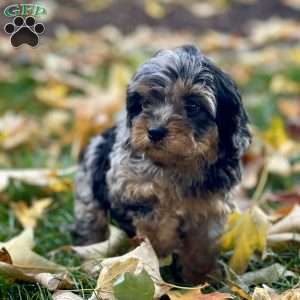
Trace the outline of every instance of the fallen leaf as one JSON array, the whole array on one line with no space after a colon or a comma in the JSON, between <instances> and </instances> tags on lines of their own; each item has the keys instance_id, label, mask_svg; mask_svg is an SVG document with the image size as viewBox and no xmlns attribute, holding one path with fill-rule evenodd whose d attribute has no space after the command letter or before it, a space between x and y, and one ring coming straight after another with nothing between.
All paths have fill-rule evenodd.
<instances>
[{"instance_id":1,"label":"fallen leaf","mask_svg":"<svg viewBox=\"0 0 300 300\"><path fill-rule=\"evenodd\" d=\"M52 110L45 115L43 119L43 126L48 133L48 134L52 134L62 136L67 133L67 126L70 122L71 120L71 116L69 112L63 110L59 110L55 109L57 110Z\"/></svg>"},{"instance_id":2,"label":"fallen leaf","mask_svg":"<svg viewBox=\"0 0 300 300\"><path fill-rule=\"evenodd\" d=\"M69 168L57 170L43 169L16 169L0 170L0 191L4 190L8 185L10 179L14 179L19 180L32 185L48 188L53 191L58 192L69 190L72 188L71 181L64 176L68 176L72 174L76 171L76 167L69 167Z\"/></svg>"},{"instance_id":3,"label":"fallen leaf","mask_svg":"<svg viewBox=\"0 0 300 300\"><path fill-rule=\"evenodd\" d=\"M12 264L12 260L10 255L7 250L3 247L0 250L0 262L3 262L8 264Z\"/></svg>"},{"instance_id":4,"label":"fallen leaf","mask_svg":"<svg viewBox=\"0 0 300 300\"><path fill-rule=\"evenodd\" d=\"M204 18L207 17L212 17L212 16L224 13L226 9L230 8L229 7L226 2L227 1L203 1L199 2L198 1L191 3L188 7L189 11L194 15L198 17Z\"/></svg>"},{"instance_id":5,"label":"fallen leaf","mask_svg":"<svg viewBox=\"0 0 300 300\"><path fill-rule=\"evenodd\" d=\"M38 282L40 283L50 290L54 290L64 288L70 288L73 286L73 282L68 277L66 268L50 261L32 251L33 246L34 248L33 232L32 227L24 230L21 234L10 240L0 244L0 248L5 248L11 259L11 264L4 261L0 261L0 274L6 278L14 280L20 280L28 282Z\"/></svg>"},{"instance_id":6,"label":"fallen leaf","mask_svg":"<svg viewBox=\"0 0 300 300\"><path fill-rule=\"evenodd\" d=\"M239 296L241 298L246 300L250 300L252 299L250 295L240 287L235 285L232 285L230 288L232 292Z\"/></svg>"},{"instance_id":7,"label":"fallen leaf","mask_svg":"<svg viewBox=\"0 0 300 300\"><path fill-rule=\"evenodd\" d=\"M280 117L274 117L271 122L271 124L267 131L264 132L263 136L265 141L275 149L280 150L281 146L286 144L289 140L289 139L286 132L284 122Z\"/></svg>"},{"instance_id":8,"label":"fallen leaf","mask_svg":"<svg viewBox=\"0 0 300 300\"><path fill-rule=\"evenodd\" d=\"M246 273L240 276L240 279L247 285L258 285L263 283L270 284L277 281L281 278L292 277L298 277L295 273L290 271L286 269L286 267L278 263L276 263L272 265L255 271Z\"/></svg>"},{"instance_id":9,"label":"fallen leaf","mask_svg":"<svg viewBox=\"0 0 300 300\"><path fill-rule=\"evenodd\" d=\"M116 299L121 300L131 300L135 298L141 300L153 300L155 289L154 283L148 273L144 269L138 274L127 272L121 275L115 282L113 286L113 292Z\"/></svg>"},{"instance_id":10,"label":"fallen leaf","mask_svg":"<svg viewBox=\"0 0 300 300\"><path fill-rule=\"evenodd\" d=\"M256 287L253 294L252 299L253 300L299 300L300 298L300 289L294 289L288 290L279 295L275 293L272 289L266 287L262 288Z\"/></svg>"},{"instance_id":11,"label":"fallen leaf","mask_svg":"<svg viewBox=\"0 0 300 300\"><path fill-rule=\"evenodd\" d=\"M279 300L277 295L275 294L271 294L270 291L264 288L255 287L252 297L252 300L273 300L277 299Z\"/></svg>"},{"instance_id":12,"label":"fallen leaf","mask_svg":"<svg viewBox=\"0 0 300 300\"><path fill-rule=\"evenodd\" d=\"M268 245L270 246L274 246L280 244L285 244L285 246L287 242L293 242L300 243L300 234L294 233L280 233L276 234L269 234L267 238Z\"/></svg>"},{"instance_id":13,"label":"fallen leaf","mask_svg":"<svg viewBox=\"0 0 300 300\"><path fill-rule=\"evenodd\" d=\"M251 258L255 251L264 252L266 245L266 239L269 223L266 216L257 206L241 214L238 212L233 212L228 219L227 230L223 236L222 243L224 250L234 250L231 258L229 264L234 271L239 274L244 273Z\"/></svg>"},{"instance_id":14,"label":"fallen leaf","mask_svg":"<svg viewBox=\"0 0 300 300\"><path fill-rule=\"evenodd\" d=\"M111 225L110 228L110 232L109 239L105 241L99 243L93 244L86 246L68 246L63 248L67 249L69 248L77 253L81 257L86 260L92 260L101 259L105 257L111 257L115 255L120 248L122 246L128 242L128 238L125 232L116 227Z\"/></svg>"},{"instance_id":15,"label":"fallen leaf","mask_svg":"<svg viewBox=\"0 0 300 300\"><path fill-rule=\"evenodd\" d=\"M97 283L96 289L93 295L89 300L97 299L98 296L103 299L115 299L113 293L113 286L114 282L118 279L118 277L127 272L134 272L137 267L139 262L137 258L130 257L125 260L112 262L108 267L103 267L100 274ZM103 262L102 265L103 266Z\"/></svg>"},{"instance_id":16,"label":"fallen leaf","mask_svg":"<svg viewBox=\"0 0 300 300\"><path fill-rule=\"evenodd\" d=\"M298 118L300 115L300 108L299 99L292 100L282 99L278 101L278 108L281 113L287 118L289 119Z\"/></svg>"},{"instance_id":17,"label":"fallen leaf","mask_svg":"<svg viewBox=\"0 0 300 300\"><path fill-rule=\"evenodd\" d=\"M62 83L57 81L50 80L44 85L36 89L35 92L37 99L51 106L65 108L66 102L68 101L67 97L70 91L70 88L66 85Z\"/></svg>"},{"instance_id":18,"label":"fallen leaf","mask_svg":"<svg viewBox=\"0 0 300 300\"><path fill-rule=\"evenodd\" d=\"M202 296L202 293L200 289L195 289L197 290L193 290L186 292L183 293L178 291L171 291L167 293L167 294L171 300L196 300L200 298L197 298Z\"/></svg>"},{"instance_id":19,"label":"fallen leaf","mask_svg":"<svg viewBox=\"0 0 300 300\"><path fill-rule=\"evenodd\" d=\"M153 18L161 18L165 16L165 9L160 0L146 0L145 3L145 10L147 14Z\"/></svg>"},{"instance_id":20,"label":"fallen leaf","mask_svg":"<svg viewBox=\"0 0 300 300\"><path fill-rule=\"evenodd\" d=\"M285 292L281 295L280 300L299 300L300 298L300 289L299 288L295 289L289 290Z\"/></svg>"},{"instance_id":21,"label":"fallen leaf","mask_svg":"<svg viewBox=\"0 0 300 300\"><path fill-rule=\"evenodd\" d=\"M300 232L300 206L296 205L290 214L289 214L284 218L270 227L268 234L270 235L272 234L283 233L289 233Z\"/></svg>"},{"instance_id":22,"label":"fallen leaf","mask_svg":"<svg viewBox=\"0 0 300 300\"><path fill-rule=\"evenodd\" d=\"M84 300L83 298L71 292L67 291L56 291L52 296L53 300Z\"/></svg>"},{"instance_id":23,"label":"fallen leaf","mask_svg":"<svg viewBox=\"0 0 300 300\"><path fill-rule=\"evenodd\" d=\"M193 291L185 292L186 293L174 292L172 291L168 293L168 297L169 296L171 300L216 300L233 299L233 296L227 293L222 293L216 292L205 294L202 293L201 290L191 290Z\"/></svg>"},{"instance_id":24,"label":"fallen leaf","mask_svg":"<svg viewBox=\"0 0 300 300\"><path fill-rule=\"evenodd\" d=\"M274 153L274 154L267 157L267 161L266 161L268 173L269 171L270 173L282 176L289 176L291 173L292 168L288 158L278 153Z\"/></svg>"},{"instance_id":25,"label":"fallen leaf","mask_svg":"<svg viewBox=\"0 0 300 300\"><path fill-rule=\"evenodd\" d=\"M140 246L122 256L104 259L100 264L101 270L97 283L96 292L89 300L95 300L97 296L106 300L115 300L113 293L113 285L118 278L124 273L129 272L136 274L140 274L144 269L149 274L155 285L155 297L159 297L165 294L170 288L163 280L159 271L159 261L149 241L145 240Z\"/></svg>"},{"instance_id":26,"label":"fallen leaf","mask_svg":"<svg viewBox=\"0 0 300 300\"><path fill-rule=\"evenodd\" d=\"M290 204L300 204L300 189L296 189L293 191L289 192L275 193L277 194L272 193L268 195L268 199L269 199L272 201L280 202Z\"/></svg>"},{"instance_id":27,"label":"fallen leaf","mask_svg":"<svg viewBox=\"0 0 300 300\"><path fill-rule=\"evenodd\" d=\"M38 126L35 120L31 118L18 114L11 112L6 112L0 119L0 145L4 150L8 150L13 149L23 144L30 143L38 136Z\"/></svg>"},{"instance_id":28,"label":"fallen leaf","mask_svg":"<svg viewBox=\"0 0 300 300\"><path fill-rule=\"evenodd\" d=\"M37 224L38 219L42 216L46 208L47 209L51 204L53 199L47 198L36 201L34 201L32 206L30 207L28 206L26 202L21 201L23 202L12 203L11 205L15 214L17 218L24 228L35 228Z\"/></svg>"},{"instance_id":29,"label":"fallen leaf","mask_svg":"<svg viewBox=\"0 0 300 300\"><path fill-rule=\"evenodd\" d=\"M300 90L299 84L297 82L290 79L281 74L273 76L273 77L270 84L270 89L273 93L278 94L299 94Z\"/></svg>"},{"instance_id":30,"label":"fallen leaf","mask_svg":"<svg viewBox=\"0 0 300 300\"><path fill-rule=\"evenodd\" d=\"M106 89L92 88L88 95L73 97L69 103L69 108L74 114L75 121L73 133L74 137L73 147L72 151L75 157L77 157L81 150L87 143L92 135L97 134L110 127L115 123L115 114L121 110L125 104L126 94L126 86L129 80L131 73L126 66L119 64L115 64L110 73L109 83Z\"/></svg>"},{"instance_id":31,"label":"fallen leaf","mask_svg":"<svg viewBox=\"0 0 300 300\"><path fill-rule=\"evenodd\" d=\"M299 38L299 24L297 21L289 19L284 19L276 17L273 17L267 20L253 22L250 35L250 39L254 45L259 45L270 42L281 41L286 41L291 39L295 39Z\"/></svg>"}]
</instances>

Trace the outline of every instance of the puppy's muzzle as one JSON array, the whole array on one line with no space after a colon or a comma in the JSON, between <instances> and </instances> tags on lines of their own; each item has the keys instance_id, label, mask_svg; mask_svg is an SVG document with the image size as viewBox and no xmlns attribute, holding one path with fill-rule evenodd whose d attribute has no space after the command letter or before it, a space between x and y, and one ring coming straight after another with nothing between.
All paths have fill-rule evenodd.
<instances>
[{"instance_id":1,"label":"puppy's muzzle","mask_svg":"<svg viewBox=\"0 0 300 300\"><path fill-rule=\"evenodd\" d=\"M157 128L150 128L148 131L148 135L149 139L153 142L157 142L163 139L167 134L167 129L163 127L159 127Z\"/></svg>"}]
</instances>

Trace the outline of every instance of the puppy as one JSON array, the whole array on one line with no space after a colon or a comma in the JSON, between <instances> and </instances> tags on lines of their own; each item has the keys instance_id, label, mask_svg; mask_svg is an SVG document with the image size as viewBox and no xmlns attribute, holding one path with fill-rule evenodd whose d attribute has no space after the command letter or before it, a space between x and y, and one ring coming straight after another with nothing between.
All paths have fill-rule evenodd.
<instances>
[{"instance_id":1,"label":"puppy","mask_svg":"<svg viewBox=\"0 0 300 300\"><path fill-rule=\"evenodd\" d=\"M76 232L79 243L86 244L97 242L107 238L109 218L115 222L131 236L145 236L149 238L158 256L162 258L172 254L184 282L197 283L214 267L218 252L218 241L223 230L226 217L232 206L230 191L241 180L241 158L250 142L250 134L248 128L248 118L243 106L240 94L231 78L217 67L195 47L187 45L170 50L162 50L138 69L128 86L126 111L123 119L114 127L93 139L83 154L76 182Z\"/></svg>"}]
</instances>

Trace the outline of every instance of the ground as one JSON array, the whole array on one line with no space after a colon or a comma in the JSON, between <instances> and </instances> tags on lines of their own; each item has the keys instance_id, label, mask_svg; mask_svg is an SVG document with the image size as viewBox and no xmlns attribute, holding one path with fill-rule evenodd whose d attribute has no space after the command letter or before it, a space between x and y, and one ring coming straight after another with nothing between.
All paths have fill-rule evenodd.
<instances>
[{"instance_id":1,"label":"ground","mask_svg":"<svg viewBox=\"0 0 300 300\"><path fill-rule=\"evenodd\" d=\"M253 197L270 217L281 206L290 208L290 201L283 204L269 200L284 192L294 196L293 203L299 202L299 165L300 111L299 104L300 82L300 41L299 30L300 10L287 4L294 1L207 1L213 15L200 16L195 6L193 14L189 9L195 0L183 5L180 1L168 1L172 4L160 4L156 1L145 1L145 6L135 1L105 1L106 6L100 8L101 1L87 1L88 4L79 1L51 1L50 9L54 10L53 15L45 21L46 33L41 38L39 47L32 49L26 46L13 50L6 34L0 35L0 166L3 172L13 169L37 168L62 169L75 165L80 151L90 136L110 126L124 103L126 84L136 67L160 48L172 47L184 43L194 43L232 75L239 85L251 120L254 137L253 145L244 159L245 167L244 182L235 197L242 211L251 205ZM63 184L59 181L54 185L38 186L13 179L10 183L2 186L0 173L0 241L6 241L14 237L22 231L22 226L11 203L25 202L30 205L40 198L52 197L52 204L35 228L36 252L56 262L68 267L76 283L74 290L87 299L97 281L82 270L80 257L70 252L56 249L73 243L70 230L74 218L73 209L72 173ZM278 262L298 275L300 271L299 244L292 244L280 251L268 247L265 260L258 256L253 256L246 271L254 271ZM51 299L51 292L37 284L13 282L0 274L0 299ZM295 287L299 282L298 277L282 277L269 285L278 293ZM269 155L277 157L268 171L268 176L260 191L261 174ZM207 288L207 292L215 290L231 293L229 281L220 281ZM227 264L232 252L223 252L220 264ZM1 16L1 27L10 20ZM249 294L253 289L254 285L249 285Z\"/></svg>"}]
</instances>

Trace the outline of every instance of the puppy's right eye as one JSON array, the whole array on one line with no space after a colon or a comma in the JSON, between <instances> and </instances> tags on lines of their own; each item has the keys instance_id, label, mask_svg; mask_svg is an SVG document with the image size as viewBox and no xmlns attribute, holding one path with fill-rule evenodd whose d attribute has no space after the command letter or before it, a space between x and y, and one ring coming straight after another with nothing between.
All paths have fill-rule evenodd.
<instances>
[{"instance_id":1,"label":"puppy's right eye","mask_svg":"<svg viewBox=\"0 0 300 300\"><path fill-rule=\"evenodd\" d=\"M148 99L145 99L142 104L142 108L144 109L148 109L150 107L151 103L152 102Z\"/></svg>"},{"instance_id":2,"label":"puppy's right eye","mask_svg":"<svg viewBox=\"0 0 300 300\"><path fill-rule=\"evenodd\" d=\"M191 98L187 98L189 99L187 100L184 107L188 116L192 117L196 115L201 112L201 107L199 103L200 102L196 100L198 99Z\"/></svg>"},{"instance_id":3,"label":"puppy's right eye","mask_svg":"<svg viewBox=\"0 0 300 300\"><path fill-rule=\"evenodd\" d=\"M136 93L134 93L129 95L128 94L127 103L127 109L130 119L131 119L140 114L142 110L142 106L141 102L142 98L140 94Z\"/></svg>"}]
</instances>

